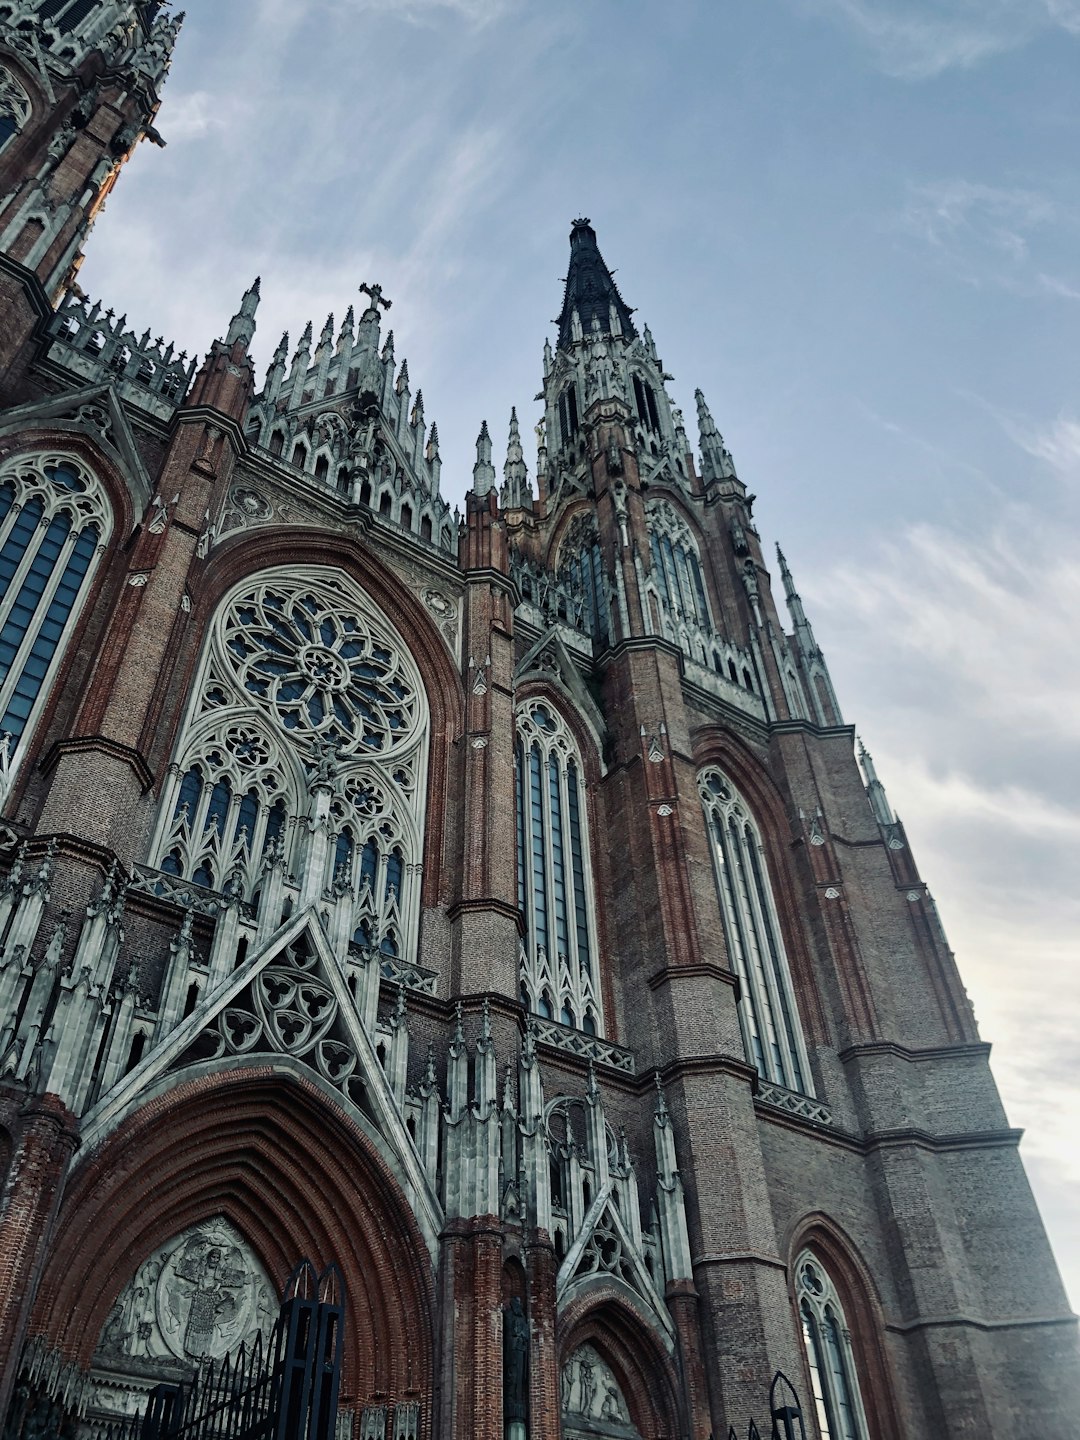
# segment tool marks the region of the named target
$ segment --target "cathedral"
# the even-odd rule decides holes
[[[463,514],[441,495],[439,435],[395,346],[381,286],[365,282],[343,321],[283,338],[262,378],[251,361],[259,282],[193,360],[76,283],[88,231],[135,145],[150,140],[181,19],[158,0],[0,0],[0,1431],[7,1440],[91,1440],[143,1414],[156,1386],[182,1383],[272,1331],[287,1276],[302,1259],[341,1275],[340,1440],[720,1440],[758,1426],[809,1440],[1064,1440],[1080,1427],[1076,1328],[955,963],[904,831],[842,708],[787,564],[764,549],[748,491],[699,389],[691,439],[653,338],[615,284],[589,219],[573,220],[558,330],[543,342],[538,461],[529,475],[518,418],[480,434]],[[797,1398],[774,1420],[769,1387],[781,1371]]]

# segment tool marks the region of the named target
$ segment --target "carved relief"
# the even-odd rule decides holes
[[[196,1227],[173,1239],[142,1264],[111,1310],[99,1344],[99,1359],[108,1358],[113,1369],[118,1358],[170,1359],[195,1363],[220,1357],[255,1338],[256,1332],[268,1333],[277,1313],[277,1302],[271,1282],[241,1235],[223,1218]]]
[[[611,1369],[591,1346],[586,1345],[579,1348],[564,1365],[561,1374],[561,1396],[564,1426],[570,1429],[584,1428],[605,1430],[634,1431],[624,1397]]]

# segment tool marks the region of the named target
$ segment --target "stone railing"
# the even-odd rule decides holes
[[[173,344],[165,346],[161,337],[151,341],[149,330],[139,339],[126,326],[126,317],[115,317],[112,310],[102,311],[101,305],[70,296],[49,322],[49,333],[53,338],[50,355],[89,380],[100,383],[110,378],[136,402],[170,415],[186,396],[196,369],[195,361],[188,362],[186,352],[176,354]]]
[[[830,1126],[834,1123],[831,1108],[813,1098],[771,1083],[759,1082],[755,1095],[755,1102],[816,1123]]]

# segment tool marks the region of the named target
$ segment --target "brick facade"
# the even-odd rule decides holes
[[[791,1376],[816,1434],[794,1269],[805,1250],[826,1270],[842,1302],[867,1435],[1066,1439],[1080,1410],[1076,1329],[934,905],[868,759],[861,772],[824,663],[781,557],[789,621],[781,620],[747,494],[699,393],[700,458],[693,453],[648,331],[638,335],[584,220],[576,222],[558,347],[544,355],[546,421],[535,493],[522,463],[516,415],[501,488],[485,426],[459,531],[439,490],[438,440],[382,326],[378,286],[359,319],[277,355],[261,392],[249,357],[259,286],[197,369],[142,341],[71,289],[88,227],[131,146],[152,127],[176,22],[105,0],[69,56],[45,25],[51,99],[25,33],[0,19],[0,61],[31,97],[33,117],[0,156],[0,485],[38,455],[66,457],[100,485],[114,522],[22,735],[6,740],[0,860],[0,1415],[31,1351],[77,1388],[85,1422],[101,1422],[101,1375],[176,1320],[123,1330],[149,1260],[221,1221],[276,1286],[302,1256],[342,1267],[348,1300],[343,1402],[357,1440],[402,1440],[396,1419],[418,1404],[420,1436],[525,1440],[503,1414],[510,1384],[524,1384],[528,1436],[706,1440],[763,1420],[773,1374]],[[342,741],[295,751],[300,799],[247,891],[238,867],[199,879],[167,867],[159,835],[179,811],[180,749],[217,704],[209,665],[224,606],[269,574],[362,597],[420,677],[424,736],[417,784],[393,775],[424,827],[383,898],[392,911],[415,882],[418,924],[387,949],[354,928],[367,894],[341,851],[343,776],[377,764]],[[536,814],[581,783],[582,879],[570,878],[570,812],[548,865],[587,949],[602,1026],[522,1004],[529,964],[542,967],[531,913],[520,905],[518,787],[515,712],[531,701],[549,707],[574,769],[537,780]],[[711,773],[736,792],[766,878],[743,898],[758,918],[761,977],[783,1028],[782,973],[789,973],[794,1019],[775,1043],[808,1067],[795,1087],[772,1080],[747,1050],[751,976],[740,964],[700,787]],[[529,1321],[526,1377],[507,1378],[503,1313],[516,1298]],[[239,791],[219,829],[241,856]],[[569,909],[592,871],[588,912]],[[660,533],[674,537],[666,580]]]

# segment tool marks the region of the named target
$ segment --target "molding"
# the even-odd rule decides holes
[[[769,736],[789,734],[807,734],[820,739],[848,738],[854,743],[857,728],[853,725],[819,726],[801,718],[768,723]]]
[[[712,978],[737,990],[739,980],[732,971],[708,962],[695,962],[682,965],[666,966],[649,977],[647,983],[650,989],[655,990],[675,980],[698,978]]]
[[[10,258],[6,253],[0,253],[0,274],[5,274],[16,281],[25,293],[38,318],[39,325],[52,318],[54,311],[48,299],[47,293],[36,273]]]
[[[143,756],[139,751],[101,735],[89,735],[69,738],[55,743],[44,756],[39,767],[42,774],[47,775],[54,769],[64,755],[92,752],[101,752],[130,766],[138,779],[144,794],[152,790],[156,777]]]
[[[493,912],[513,920],[520,934],[524,934],[521,913],[517,906],[493,897],[479,897],[461,900],[449,905],[445,911],[447,920],[452,923],[465,914]]]
[[[912,1049],[891,1041],[880,1041],[851,1045],[838,1052],[836,1057],[845,1065],[852,1060],[881,1055],[888,1055],[912,1064],[940,1059],[956,1059],[989,1058],[992,1047],[988,1042],[955,1043],[936,1047]]]
[[[694,1269],[721,1265],[744,1264],[756,1264],[779,1270],[786,1273],[789,1266],[779,1257],[756,1251],[739,1251],[726,1253],[716,1252],[706,1252],[692,1257],[691,1264]]]
[[[1076,1327],[1080,1321],[1080,1317],[1071,1313],[1059,1316],[1014,1317],[1002,1320],[984,1320],[965,1314],[950,1316],[933,1316],[909,1322],[884,1322],[885,1331],[904,1335],[935,1328],[965,1327],[987,1332],[1003,1330],[1065,1325]]]
[[[197,405],[199,406],[182,406],[175,411],[170,428],[174,433],[184,425],[200,423],[211,423],[229,435],[237,456],[241,455],[246,447],[246,440],[241,427],[233,417],[211,406]]]
[[[510,576],[502,571],[490,566],[474,567],[459,567],[456,571],[467,587],[478,583],[486,583],[504,592],[512,602],[516,594],[516,586]]]

